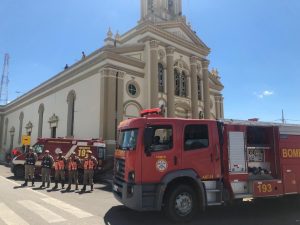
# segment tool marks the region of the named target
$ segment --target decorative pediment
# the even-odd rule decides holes
[[[57,127],[59,119],[59,118],[56,114],[55,116],[55,112],[49,119],[48,121],[50,125],[50,127]]]
[[[11,127],[12,128],[8,131],[12,134],[15,133],[15,127]]]
[[[31,130],[33,127],[33,125],[31,121],[29,121],[26,125],[26,127],[25,125],[26,130]]]
[[[189,26],[184,22],[170,22],[166,23],[158,24],[157,26],[162,29],[181,39],[191,43],[207,50],[208,52],[209,50],[209,49],[207,45],[197,36],[196,32],[192,30],[190,26]]]

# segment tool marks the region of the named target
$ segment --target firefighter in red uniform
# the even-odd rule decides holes
[[[75,152],[73,152],[70,157],[67,164],[68,164],[68,176],[69,174],[68,181],[68,186],[66,190],[66,191],[70,191],[71,189],[71,185],[74,179],[75,186],[75,190],[78,190],[78,167],[81,163],[81,161],[78,156],[77,157]]]
[[[83,163],[84,169],[84,176],[83,185],[84,185],[82,189],[81,190],[82,192],[86,191],[86,186],[89,182],[89,185],[91,185],[91,191],[93,191],[93,182],[94,170],[97,166],[98,163],[95,157],[91,155],[93,154],[92,153],[89,149],[87,152],[88,155],[86,159],[85,158]]]
[[[45,186],[46,181],[47,183],[47,189],[48,187],[49,189],[51,180],[50,179],[51,169],[53,165],[54,161],[53,157],[49,154],[49,150],[47,150],[46,149],[45,154],[42,159],[41,165],[42,169],[41,168],[42,180],[42,186],[41,184],[40,188],[44,188]]]
[[[62,152],[60,149],[58,152],[58,156],[56,160],[55,161],[55,185],[52,189],[54,190],[58,188],[58,183],[60,179],[61,181],[62,189],[64,189],[65,179],[65,174],[66,160],[64,156],[63,157]]]
[[[24,187],[28,185],[28,181],[30,176],[32,182],[32,186],[34,186],[34,178],[35,168],[35,164],[37,160],[37,154],[33,152],[33,150],[31,146],[26,154],[25,159],[25,182],[21,185]]]

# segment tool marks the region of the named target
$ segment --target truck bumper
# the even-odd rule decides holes
[[[125,206],[134,210],[141,211],[157,211],[161,210],[161,204],[159,200],[161,199],[160,194],[160,185],[156,184],[139,185],[135,184],[131,184],[123,182],[122,183],[113,181],[113,193],[116,199]]]

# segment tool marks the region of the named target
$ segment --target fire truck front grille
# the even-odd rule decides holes
[[[125,180],[125,160],[123,159],[116,159],[115,168],[115,179],[116,179],[121,182],[124,182]]]
[[[122,192],[123,186],[125,182],[125,160],[123,159],[116,159],[115,163],[114,172],[114,191],[118,196],[122,198]]]

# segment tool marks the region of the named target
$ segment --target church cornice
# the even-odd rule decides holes
[[[119,54],[129,53],[136,52],[144,51],[145,47],[145,44],[143,43],[137,43],[139,44],[131,45],[125,45],[115,48],[116,47],[111,47],[105,48],[102,50],[107,51]]]
[[[97,74],[101,68],[108,67],[116,68],[122,70],[127,73],[141,77],[144,77],[144,73],[127,68],[126,67],[127,65],[133,67],[143,70],[145,66],[145,63],[139,60],[125,56],[123,56],[107,50],[104,52],[105,48],[101,48],[90,55],[84,60],[82,60],[68,68],[68,69],[61,72],[55,76],[44,82],[35,88],[6,105],[2,109],[4,113],[15,111],[23,107],[58,91],[81,80],[85,79],[90,76]],[[125,64],[121,66],[114,65],[113,62]]]

